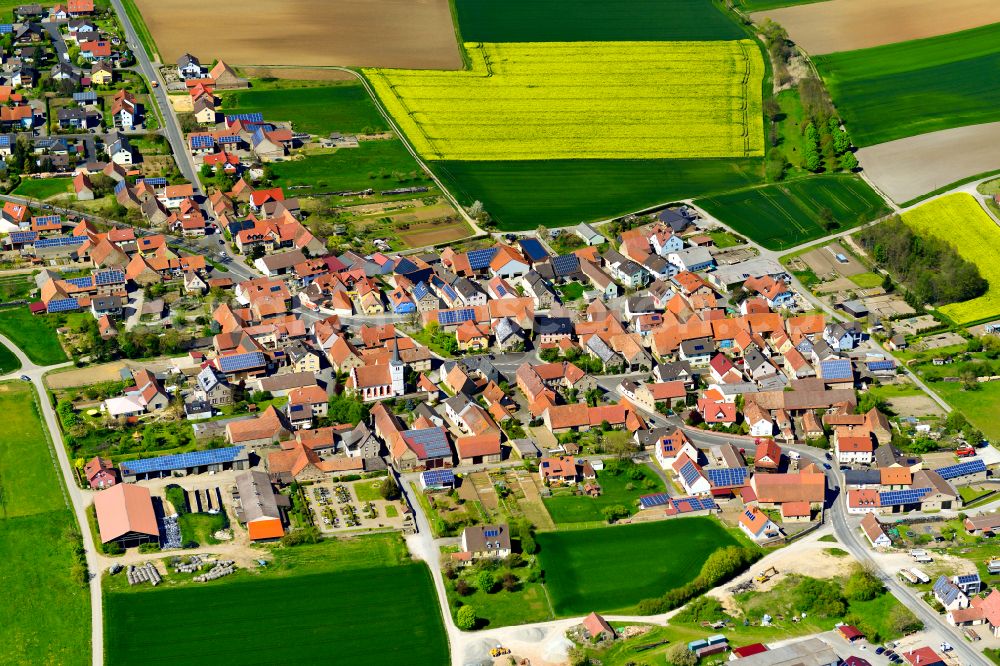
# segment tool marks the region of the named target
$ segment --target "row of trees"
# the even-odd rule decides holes
[[[697,578],[681,587],[669,590],[661,597],[643,600],[638,605],[640,614],[647,615],[659,614],[681,606],[689,600],[720,584],[731,579],[743,571],[761,556],[759,550],[736,546],[729,546],[713,552],[705,561]]]
[[[860,232],[858,237],[862,245],[878,265],[891,271],[906,290],[904,296],[908,303],[918,308],[928,304],[939,305],[969,300],[984,294],[989,286],[976,265],[963,259],[949,243],[933,238],[918,235],[898,217],[894,217],[881,224],[868,227]]]

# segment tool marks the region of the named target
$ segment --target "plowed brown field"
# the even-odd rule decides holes
[[[944,2],[932,0],[830,0],[820,2],[755,13],[751,15],[755,23],[769,18],[785,27],[791,39],[807,52],[813,55],[853,50],[946,34],[1000,22],[1000,3],[995,0],[948,0]]]
[[[460,69],[462,64],[447,0],[244,0],[238,3],[214,3],[203,0],[135,0],[165,62],[173,62],[185,52],[192,52],[208,62],[217,57],[235,65],[365,66],[422,69]]]

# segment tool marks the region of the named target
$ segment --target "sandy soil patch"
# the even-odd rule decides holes
[[[960,180],[983,173],[1000,169],[1000,152],[995,149],[1000,140],[1000,121],[951,129],[914,136],[860,149],[857,155],[869,179],[887,196],[898,203],[902,203]]]
[[[244,0],[235,12],[232,5],[201,0],[135,0],[165,62],[172,63],[184,52],[200,54],[204,59],[220,58],[233,65],[361,66],[424,69],[460,69],[462,64],[447,0],[337,0],[321,3],[310,0]]]
[[[63,372],[49,374],[45,379],[46,385],[52,389],[62,389],[86,386],[108,381],[117,381],[121,379],[119,371],[124,368],[147,368],[154,372],[161,372],[175,366],[172,359],[158,359],[158,360],[140,363],[132,361],[116,361]]]
[[[943,409],[935,402],[930,398],[924,395],[918,396],[908,396],[894,397],[889,399],[889,404],[893,411],[899,414],[913,416],[918,418],[925,417],[937,417],[945,415]]]
[[[185,94],[183,95],[168,95],[168,99],[173,109],[177,113],[187,113],[193,111],[193,102],[190,95]]]
[[[852,50],[952,33],[1000,21],[1000,4],[992,0],[950,0],[946,2],[929,2],[925,0],[832,0],[751,14],[751,18],[756,22],[769,18],[783,25],[799,47],[813,55]]]

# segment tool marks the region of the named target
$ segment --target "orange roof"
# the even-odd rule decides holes
[[[490,264],[490,268],[495,271],[498,271],[511,261],[515,261],[527,264],[526,259],[518,252],[509,246],[504,245],[500,245],[496,254]]]
[[[911,485],[912,481],[912,473],[909,467],[892,467],[888,468],[879,468],[881,485]]]
[[[488,434],[486,435],[460,437],[455,440],[455,446],[458,452],[459,458],[464,458],[493,455],[499,455],[501,451],[500,444],[500,436],[497,434]]]
[[[803,501],[795,501],[791,502],[782,503],[781,512],[783,517],[794,517],[809,516],[811,515],[809,502]]]
[[[145,487],[122,483],[94,494],[94,504],[102,543],[106,543],[132,532],[154,536],[159,536],[159,531],[149,489]]]
[[[248,522],[247,526],[250,541],[278,538],[284,536],[284,531],[280,518],[269,518]]]

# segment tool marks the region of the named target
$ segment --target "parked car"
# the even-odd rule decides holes
[[[875,650],[875,654],[880,655],[887,650],[882,646],[878,646]]]
[[[31,381],[31,378],[27,375],[22,375],[21,374],[20,379],[24,381],[29,382]]]

